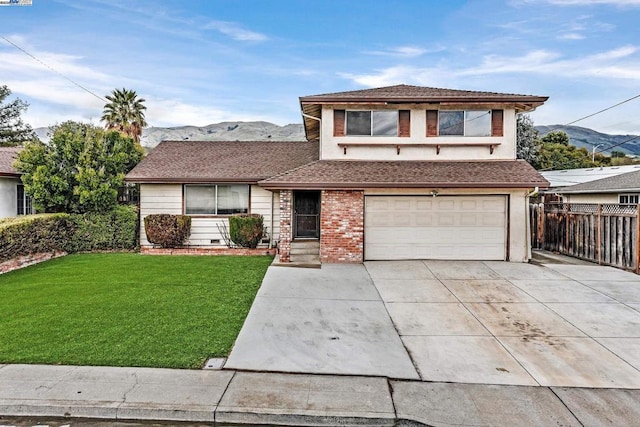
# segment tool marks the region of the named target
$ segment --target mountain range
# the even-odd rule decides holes
[[[237,121],[239,122],[224,122],[205,126],[155,127],[144,128],[140,144],[148,150],[154,147],[163,140],[219,140],[262,141],[266,140],[283,141],[296,141],[305,139],[303,124],[290,124],[282,126],[263,121],[247,122]],[[570,138],[570,143],[578,147],[583,147],[590,151],[595,147],[598,152],[610,153],[613,149],[631,155],[640,155],[640,136],[632,135],[612,135],[577,126],[551,125],[535,126],[541,136],[551,131],[565,131]],[[34,129],[41,140],[48,140],[49,127]]]

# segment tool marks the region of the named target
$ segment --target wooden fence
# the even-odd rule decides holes
[[[605,265],[610,265],[639,273],[640,267],[640,237],[638,215],[638,205],[558,203],[546,204],[530,204],[531,236],[532,247],[551,251]]]

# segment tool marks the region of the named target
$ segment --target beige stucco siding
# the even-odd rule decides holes
[[[141,246],[151,245],[146,238],[144,230],[144,219],[145,215],[162,213],[175,214],[183,214],[183,184],[141,184],[140,204],[141,220],[140,240]],[[193,246],[208,247],[225,246],[224,239],[218,227],[224,225],[228,226],[228,220],[223,217],[212,217],[201,216],[192,218],[191,235],[187,244]],[[250,208],[252,213],[263,215],[265,224],[271,235],[271,207],[272,193],[252,184],[250,192]],[[278,228],[275,232],[275,240],[277,240]],[[279,225],[279,218],[274,222]]]
[[[618,197],[618,193],[603,193],[599,194],[569,194],[563,195],[563,200],[568,203],[584,203],[617,204],[619,201]]]
[[[437,197],[443,196],[486,195],[503,195],[508,196],[508,249],[509,261],[516,262],[527,262],[530,258],[530,242],[528,220],[529,216],[528,203],[528,190],[524,189],[495,188],[495,189],[463,189],[437,189]],[[365,190],[365,196],[370,195],[432,195],[433,188],[417,189],[396,188],[398,189],[371,189]]]
[[[17,216],[17,185],[20,179],[3,177],[0,180],[0,218],[13,217]]]
[[[411,110],[410,137],[352,136],[333,137],[333,106],[327,106],[322,109],[321,153],[322,159],[354,160],[494,160],[516,159],[516,113],[514,109],[504,109],[503,137],[426,137],[426,106],[420,106]],[[362,143],[373,144],[441,144],[440,153],[436,155],[436,146],[422,147],[401,146],[399,155],[396,146],[348,146],[346,155],[343,148],[337,144]],[[490,144],[496,144],[492,155],[488,146],[472,146],[464,145],[473,143]],[[351,109],[360,110],[385,108],[379,105],[374,106],[355,106]],[[335,107],[341,109],[350,109],[347,105]],[[468,109],[492,109],[488,107],[467,108]]]

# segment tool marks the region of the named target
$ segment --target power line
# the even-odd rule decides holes
[[[2,35],[0,35],[0,39],[1,38],[22,52],[30,57],[34,60],[42,65],[60,76],[73,84],[83,90],[107,104],[107,100],[88,89],[70,78],[59,72],[44,62],[16,44]]]
[[[606,147],[600,150],[594,150],[594,154],[603,152],[604,151],[624,144],[631,141],[638,139],[640,139],[640,135],[638,135],[633,137],[619,143],[616,143],[612,145]]]
[[[602,113],[617,107],[633,100],[640,98],[640,94],[639,94],[596,112],[588,115],[567,123],[560,126],[568,126],[578,122]],[[639,138],[640,138],[640,135],[634,137],[619,143],[612,144],[601,149],[596,151],[594,149],[594,154],[603,152]],[[557,127],[550,130],[549,133],[561,128]],[[595,147],[597,144],[591,144]]]
[[[578,122],[594,116],[596,115],[612,109],[626,103],[638,98],[640,98],[640,94],[639,94],[632,97],[618,103],[609,107],[603,109],[597,112],[588,115],[573,121],[565,124],[564,126],[567,126]]]

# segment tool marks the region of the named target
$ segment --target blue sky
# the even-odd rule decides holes
[[[71,119],[98,122],[104,102],[67,81],[63,75],[102,97],[115,88],[135,89],[146,100],[148,123],[157,126],[202,125],[223,121],[264,120],[282,125],[301,122],[298,96],[407,83],[427,86],[550,96],[550,101],[531,115],[536,124],[564,124],[640,93],[640,0],[455,0],[355,1],[177,0],[33,0],[31,7],[0,7],[0,34],[54,69],[55,73],[0,38],[0,84],[7,84],[17,96],[31,103],[25,119],[36,128]],[[577,124],[604,132],[640,134],[640,98],[610,111]]]

